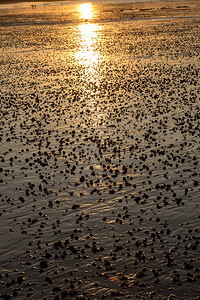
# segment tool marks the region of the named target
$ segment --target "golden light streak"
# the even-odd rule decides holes
[[[82,65],[83,65],[88,68],[88,73],[92,73],[89,75],[93,76],[91,75],[95,73],[100,59],[100,55],[96,48],[97,38],[97,34],[96,32],[98,28],[98,25],[94,24],[81,24],[83,25],[79,25],[79,32],[80,30],[82,40],[80,44],[80,49],[76,54],[76,59],[78,59]]]
[[[84,95],[83,101],[85,101],[85,109],[91,113],[91,118],[92,126],[98,126],[102,124],[102,120],[105,118],[104,113],[99,105],[100,85],[100,67],[102,58],[99,50],[100,38],[100,27],[99,25],[87,22],[88,23],[82,23],[78,25],[77,30],[78,36],[77,40],[79,43],[79,48],[75,55],[77,62],[80,67],[81,71],[81,88]]]
[[[92,5],[89,3],[83,3],[85,4],[81,4],[79,8],[80,13],[82,18],[86,20],[89,20],[93,18],[93,16]]]

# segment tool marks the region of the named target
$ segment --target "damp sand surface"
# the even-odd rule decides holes
[[[1,146],[0,151],[0,269],[0,295],[4,299],[198,299],[200,295],[199,227],[200,217],[199,201],[200,191],[200,178],[199,155],[200,151],[199,48],[200,29],[198,1],[171,2],[140,4],[99,4],[93,6],[93,20],[82,20],[78,5],[8,9],[0,10],[0,41],[1,55],[0,84],[1,88],[0,105]]]

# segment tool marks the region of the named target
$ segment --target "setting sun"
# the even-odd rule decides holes
[[[92,9],[92,5],[88,3],[84,3],[86,4],[81,4],[79,9],[80,11],[81,17],[84,19],[92,19],[93,15]]]

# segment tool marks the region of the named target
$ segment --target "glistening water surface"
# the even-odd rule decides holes
[[[117,5],[71,6],[71,10],[58,6],[1,11],[0,102],[1,141],[0,154],[0,191],[1,197],[0,234],[1,296],[5,299],[164,299],[195,299],[200,296],[199,285],[199,136],[199,17],[198,5],[193,11],[194,3],[179,7],[174,1],[171,8],[149,3],[147,7]]]

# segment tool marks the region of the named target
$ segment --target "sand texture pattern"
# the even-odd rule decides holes
[[[200,38],[199,5],[197,1],[147,3],[145,4],[97,4],[92,6],[92,18],[81,16],[80,5],[45,5],[22,8],[0,9],[0,84],[1,88],[0,101],[0,237],[0,295],[2,299],[56,299],[200,299],[200,247],[199,243],[200,203],[200,103],[199,66]]]

